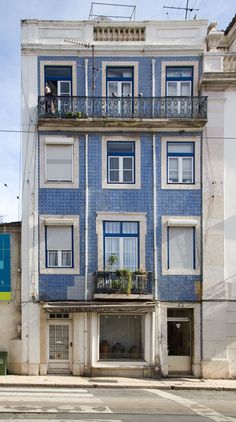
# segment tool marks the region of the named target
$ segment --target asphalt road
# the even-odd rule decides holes
[[[23,420],[27,422],[43,422],[47,421],[76,422],[149,422],[208,422],[213,420],[217,422],[236,422],[236,393],[223,391],[167,391],[155,389],[151,390],[140,389],[136,390],[128,389],[95,388],[91,389],[53,388],[15,388],[8,387],[0,389],[0,421]]]

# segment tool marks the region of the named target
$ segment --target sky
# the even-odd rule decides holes
[[[89,16],[91,1],[73,0],[68,1],[62,0],[1,0],[0,33],[0,89],[2,93],[1,102],[0,125],[0,155],[1,159],[0,170],[0,218],[5,222],[16,221],[21,218],[21,190],[20,186],[21,164],[20,106],[21,90],[20,57],[20,20],[24,19],[75,20],[86,20]],[[136,4],[136,20],[163,20],[184,19],[185,11],[163,8],[163,6],[182,7],[186,6],[186,0],[129,0],[107,0],[108,3],[129,4]],[[202,18],[218,22],[218,29],[226,29],[236,12],[236,0],[189,0],[189,7],[200,10],[189,13],[189,18],[193,18],[196,13],[198,19]],[[94,5],[94,13],[110,14],[113,12],[107,6],[99,7]],[[123,9],[118,9],[117,13],[124,14]]]

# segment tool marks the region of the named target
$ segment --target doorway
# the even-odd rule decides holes
[[[70,322],[54,321],[50,321],[48,328],[48,373],[71,373],[72,343],[72,331]]]
[[[168,373],[191,373],[192,369],[192,341],[193,337],[192,332],[192,309],[168,309],[167,314],[167,324],[168,346]]]

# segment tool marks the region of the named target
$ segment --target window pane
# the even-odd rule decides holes
[[[193,153],[193,143],[175,142],[177,143],[168,143],[168,153]]]
[[[108,96],[118,96],[118,83],[116,82],[108,82]]]
[[[194,240],[194,228],[190,227],[169,227],[169,269],[194,269],[194,262],[195,246],[193,242]]]
[[[144,316],[138,315],[100,315],[100,359],[110,359],[121,360],[123,359],[132,360],[144,359]]]
[[[132,70],[133,69],[125,68],[117,68],[113,67],[115,68],[108,68],[107,71],[107,77],[110,78],[132,78],[133,73]]]
[[[106,233],[119,234],[121,229],[121,227],[120,223],[116,222],[106,222],[105,225],[105,231]]]
[[[182,181],[185,183],[192,183],[193,181],[193,173],[192,169],[193,165],[193,161],[192,157],[187,157],[189,158],[182,158],[182,177]]]
[[[48,256],[47,254],[48,262],[48,266],[51,267],[58,267],[58,251],[48,251]]]
[[[46,66],[45,69],[45,75],[46,75],[45,79],[48,80],[46,79],[53,80],[52,79],[56,80],[65,79],[71,79],[72,77],[72,68],[69,66],[65,67],[55,66]]]
[[[179,181],[178,170],[178,162],[179,164],[178,158],[174,158],[170,157],[168,159],[168,181],[173,183],[177,183]]]
[[[167,85],[167,95],[170,96],[177,96],[178,92],[177,91],[177,82],[168,82]]]
[[[116,237],[111,237],[113,238],[106,237],[105,240],[105,268],[108,270],[115,270],[119,268],[120,268],[120,239]],[[113,255],[116,257],[116,261],[112,264],[111,263],[109,260],[110,256]]]
[[[180,87],[181,85],[180,94],[182,96],[191,96],[191,82],[181,82],[181,83]]]
[[[134,222],[124,222],[122,225],[122,232],[125,234],[138,234],[138,223]]]
[[[133,166],[133,158],[131,157],[127,158],[129,157],[124,157],[123,160],[123,169],[126,170],[132,170]]]
[[[59,226],[47,226],[46,237],[47,235],[47,250],[71,250],[72,248],[72,227],[70,226],[63,227]]]
[[[119,158],[117,157],[109,157],[110,169],[115,170],[119,170]]]
[[[132,183],[133,181],[133,172],[129,170],[130,171],[126,170],[124,171],[123,172],[123,182]]]
[[[191,325],[190,321],[168,321],[168,354],[171,356],[191,356]]]
[[[108,142],[107,149],[108,149],[108,153],[122,153],[120,154],[127,153],[134,153],[134,143],[132,142]]]
[[[57,145],[46,145],[46,177],[48,181],[72,181],[72,159],[73,147],[66,145],[61,146]]]
[[[170,78],[176,78],[187,77],[191,78],[192,76],[192,69],[190,68],[181,68],[175,67],[177,68],[167,68],[167,77]]]
[[[131,96],[132,92],[132,86],[131,82],[123,82],[122,85],[122,95],[125,96]]]
[[[62,251],[62,266],[65,267],[71,267],[72,265],[72,252],[70,251]]]
[[[123,238],[123,267],[131,271],[134,271],[138,269],[138,240],[137,238],[133,238],[127,237],[129,238]]]
[[[59,84],[58,91],[58,95],[62,95],[69,96],[71,95],[71,82],[69,81],[61,81],[57,83]]]
[[[110,177],[109,182],[119,182],[119,171],[115,171],[111,170],[110,173]]]

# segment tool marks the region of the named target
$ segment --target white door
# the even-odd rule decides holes
[[[58,111],[59,111],[64,114],[65,114],[72,111],[71,96],[71,81],[58,81],[57,84],[58,98]]]
[[[191,106],[191,98],[187,98],[178,99],[173,98],[171,99],[167,99],[167,114],[172,117],[181,115],[186,117],[191,114],[192,107]],[[167,81],[167,97],[191,97],[191,92],[192,86],[191,81]]]
[[[124,117],[131,115],[132,109],[132,81],[108,81],[108,97],[113,99],[108,99],[108,110],[109,114],[116,115],[114,116],[120,115]]]
[[[71,369],[72,345],[71,324],[70,322],[54,321],[49,321],[48,338],[48,373],[70,373]]]
[[[191,364],[192,346],[191,341],[192,337],[191,332],[191,319],[188,317],[168,317],[167,325],[168,337],[168,369],[169,373],[191,373]]]

